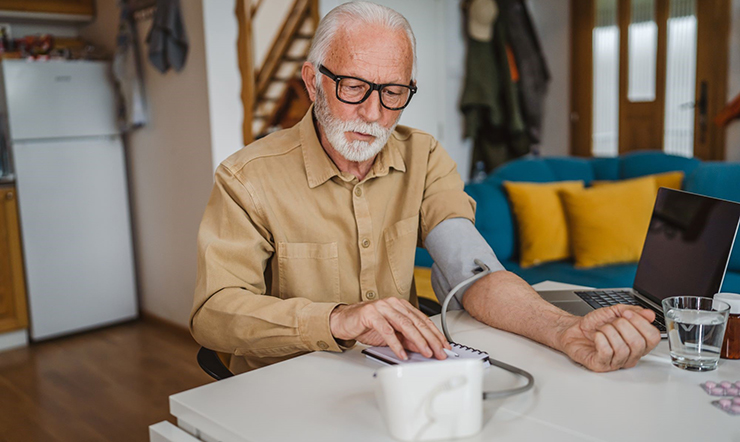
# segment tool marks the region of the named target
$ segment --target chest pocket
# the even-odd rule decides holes
[[[340,301],[339,265],[337,243],[294,243],[278,242],[278,249],[279,295],[282,299],[301,297],[320,302],[336,302]]]
[[[402,220],[387,228],[384,234],[389,263],[394,281],[398,290],[401,295],[408,295],[410,290],[413,279],[414,262],[418,231],[418,215]]]

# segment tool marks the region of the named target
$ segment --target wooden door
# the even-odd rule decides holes
[[[729,0],[572,0],[572,50],[571,150],[574,155],[589,156],[611,156],[631,151],[650,149],[708,160],[724,159],[724,130],[711,122],[726,100],[730,5]],[[604,62],[604,58],[612,55],[614,62]]]
[[[625,0],[618,2],[618,19],[620,31],[619,72],[619,154],[635,150],[661,149],[663,145],[665,98],[666,46],[666,21],[668,0]],[[648,57],[634,56],[635,52],[647,53]],[[643,47],[643,51],[634,51],[638,44]]]
[[[11,186],[0,186],[0,333],[23,328],[28,325],[28,319],[23,267],[15,188]]]

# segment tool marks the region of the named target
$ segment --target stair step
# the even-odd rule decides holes
[[[305,62],[307,57],[303,56],[293,56],[287,55],[282,58],[283,61],[292,62]]]
[[[313,35],[311,34],[300,33],[295,35],[295,39],[302,40],[311,40],[313,37]]]

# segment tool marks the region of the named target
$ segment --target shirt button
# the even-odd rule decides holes
[[[366,297],[371,300],[376,298],[376,293],[373,291],[369,291],[367,292],[366,293]]]
[[[355,194],[357,197],[361,197],[362,195],[362,189],[360,187],[356,187],[355,190]]]
[[[325,341],[318,341],[317,344],[318,347],[323,350],[326,350],[330,347],[329,346]]]
[[[370,245],[370,240],[366,238],[364,238],[361,243],[362,247],[364,248],[368,248]]]

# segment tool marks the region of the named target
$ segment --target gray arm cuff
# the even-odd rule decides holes
[[[424,245],[434,261],[432,268],[432,285],[436,296],[441,304],[450,290],[458,284],[474,275],[478,266],[474,263],[474,259],[478,259],[487,265],[493,271],[505,270],[488,244],[478,231],[470,220],[463,218],[454,218],[445,220],[436,226],[427,236]],[[462,309],[462,296],[472,283],[461,289],[450,303],[449,309]]]

